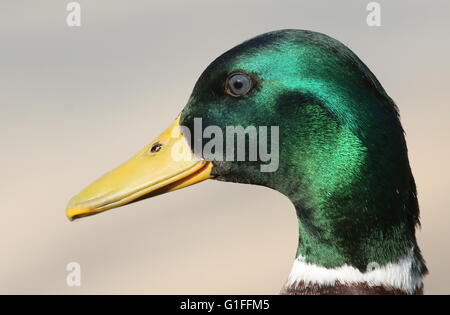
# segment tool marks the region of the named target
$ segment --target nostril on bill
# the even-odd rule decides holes
[[[150,151],[152,153],[156,153],[160,151],[162,149],[163,145],[161,143],[157,142],[153,144]]]

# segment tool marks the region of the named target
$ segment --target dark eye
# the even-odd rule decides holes
[[[242,96],[246,94],[251,90],[253,85],[252,80],[249,76],[243,73],[235,73],[230,75],[227,79],[226,86],[226,92],[232,96],[237,97]]]

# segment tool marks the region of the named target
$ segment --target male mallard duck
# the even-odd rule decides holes
[[[67,216],[71,219],[87,216],[209,179],[267,186],[287,196],[295,206],[299,225],[299,243],[293,268],[282,293],[291,294],[422,294],[422,279],[427,271],[415,238],[415,229],[419,222],[419,210],[414,179],[409,165],[406,142],[396,106],[372,73],[355,54],[339,41],[322,34],[301,30],[281,30],[260,35],[239,45],[220,56],[201,75],[185,108],[173,124],[159,137],[127,162],[100,178],[71,200],[67,209]],[[217,155],[207,156],[193,147],[207,143],[201,131],[191,141],[188,130],[195,130],[195,118],[201,118],[203,129],[207,126],[216,126],[225,133],[227,126],[279,126],[279,138],[270,138],[279,148],[279,164],[275,171],[262,171],[261,164],[267,164],[260,154],[256,159],[219,159]],[[189,152],[190,158],[174,158],[174,152]],[[235,157],[234,144],[231,148],[231,157]]]

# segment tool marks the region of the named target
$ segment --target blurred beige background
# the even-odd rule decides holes
[[[131,156],[169,125],[183,107],[198,76],[215,57],[244,40],[267,31],[285,28],[310,29],[328,34],[347,44],[368,65],[400,107],[403,125],[406,130],[411,162],[418,186],[423,226],[417,235],[431,274],[425,280],[426,293],[450,293],[449,134],[450,105],[448,100],[450,1],[382,1],[382,27],[371,28],[366,25],[366,1],[280,1],[246,0],[134,1],[80,0],[83,24],[79,29],[66,26],[66,1],[1,0],[0,5],[0,135],[1,142],[0,221],[0,293],[205,293],[265,294],[278,293],[289,272],[296,251],[297,229],[294,208],[284,196],[264,188],[211,181],[73,223],[65,219],[65,207],[68,200],[94,179]],[[72,289],[66,285],[66,264],[79,261],[82,269],[82,287]]]

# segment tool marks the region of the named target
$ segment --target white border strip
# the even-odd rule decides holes
[[[408,293],[413,293],[422,287],[422,276],[414,270],[415,261],[413,248],[407,254],[396,263],[391,263],[381,266],[374,263],[371,269],[364,273],[351,266],[347,265],[331,269],[312,264],[306,262],[304,256],[299,256],[294,263],[287,282],[287,286],[295,286],[295,284],[300,282],[311,283],[322,285],[334,285],[337,280],[342,284],[361,283],[366,283],[371,286],[375,286],[379,285],[386,286],[402,290]]]

